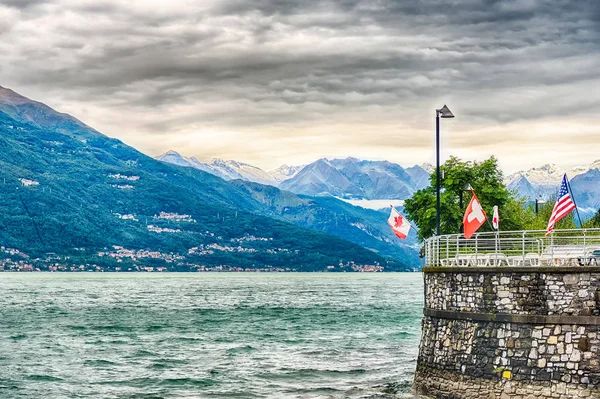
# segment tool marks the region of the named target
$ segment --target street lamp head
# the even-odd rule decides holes
[[[436,110],[439,117],[440,116],[442,118],[454,118],[454,116],[453,114],[445,104],[441,109],[438,109]]]
[[[536,202],[539,204],[545,204],[546,202],[541,195],[540,197],[536,199]]]
[[[467,183],[463,186],[463,190],[466,191],[473,191],[473,187],[468,183]]]

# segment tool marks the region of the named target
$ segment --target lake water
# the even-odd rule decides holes
[[[0,398],[369,398],[408,398],[417,355],[423,302],[421,274],[266,274],[218,273],[179,274],[0,273]]]

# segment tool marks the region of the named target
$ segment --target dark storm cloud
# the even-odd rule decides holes
[[[226,1],[201,11],[190,7],[179,12],[154,13],[149,9],[131,9],[126,6],[100,2],[73,8],[93,18],[95,13],[108,20],[106,24],[67,26],[58,28],[65,36],[80,37],[80,45],[90,40],[94,51],[78,54],[72,65],[38,65],[47,75],[67,84],[90,86],[119,86],[150,79],[180,79],[182,86],[193,83],[232,81],[249,86],[263,87],[270,79],[303,79],[302,84],[319,88],[325,87],[341,92],[349,90],[372,91],[372,73],[388,78],[390,74],[428,75],[449,68],[458,69],[465,82],[488,80],[491,74],[501,76],[488,82],[503,88],[512,71],[520,73],[519,67],[527,67],[550,56],[559,58],[582,54],[597,46],[594,22],[586,17],[599,14],[596,2],[491,1],[442,2],[438,1],[379,1],[305,2],[281,1]],[[327,29],[322,35],[324,40],[346,42],[346,47],[311,50],[311,42],[294,49],[295,34],[314,33],[319,29]],[[370,46],[354,46],[353,39],[368,39],[369,29],[377,30],[383,40]],[[534,83],[557,80],[561,76],[531,74]],[[344,90],[326,82],[335,76],[345,76]],[[235,45],[235,39],[248,41],[245,45],[226,51],[218,50],[223,44]],[[270,49],[269,44],[280,40],[279,34],[288,35],[289,49],[284,44]],[[413,35],[426,37],[423,43],[402,40]],[[378,90],[388,91],[401,88],[393,84]],[[239,38],[229,37],[228,29],[239,32]],[[56,48],[55,55],[59,58],[61,48]],[[422,91],[415,86],[415,95]],[[212,24],[220,20],[224,25]]]
[[[51,2],[52,0],[0,0],[0,6],[13,7],[13,8],[24,9],[32,7]]]

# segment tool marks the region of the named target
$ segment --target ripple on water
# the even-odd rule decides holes
[[[154,369],[174,369],[178,368],[183,365],[188,364],[189,364],[189,360],[179,359],[157,359],[157,360],[151,363],[148,367]]]
[[[128,358],[141,358],[156,357],[160,356],[158,353],[147,350],[142,349],[140,350],[136,350],[133,355],[129,356],[125,356]]]
[[[232,348],[227,349],[226,352],[228,355],[233,356],[240,354],[251,352],[256,350],[257,349],[252,346],[248,345],[242,345],[244,346],[240,346]]]
[[[85,345],[100,346],[121,345],[130,345],[131,341],[127,340],[123,340],[99,339],[100,340],[89,341],[85,341]]]
[[[104,381],[99,382],[95,384],[102,385],[116,386],[137,387],[143,388],[160,387],[209,387],[218,383],[216,380],[210,379],[180,378],[163,378],[142,377],[124,380]]]
[[[84,365],[86,366],[95,367],[110,367],[119,365],[119,363],[107,360],[101,359],[90,359],[84,361]]]
[[[96,330],[110,332],[130,332],[134,331],[134,328],[130,326],[122,325],[101,325],[97,326],[94,326],[95,331]]]
[[[58,377],[47,375],[29,375],[25,378],[30,381],[35,381],[54,382],[63,381],[63,379]]]
[[[310,378],[314,379],[317,378],[329,378],[347,375],[348,376],[353,376],[363,374],[367,372],[367,370],[363,369],[335,370],[337,369],[314,369],[310,368],[298,369],[281,368],[277,372],[267,373],[261,373],[257,376],[270,380],[275,380],[279,379],[286,380],[296,380]]]

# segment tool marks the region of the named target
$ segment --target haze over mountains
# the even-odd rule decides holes
[[[0,242],[4,248],[13,248],[20,262],[53,265],[58,257],[60,261],[81,263],[84,267],[105,266],[110,269],[155,266],[176,270],[199,268],[224,268],[296,270],[350,270],[361,265],[379,265],[388,270],[408,270],[419,266],[415,236],[404,242],[395,238],[386,223],[387,214],[356,207],[333,198],[301,196],[270,186],[238,179],[236,174],[252,175],[255,180],[268,177],[249,165],[214,160],[207,174],[199,163],[192,168],[157,161],[115,139],[107,137],[74,118],[0,87],[0,161],[4,183],[0,185]],[[294,175],[293,168],[281,168],[279,176]],[[217,173],[235,181],[224,181]]]

